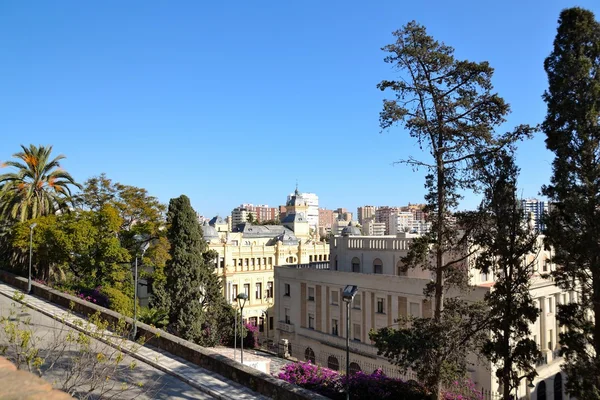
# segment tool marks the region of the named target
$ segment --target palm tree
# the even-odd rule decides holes
[[[20,161],[8,161],[1,166],[15,167],[17,171],[0,175],[0,214],[7,219],[17,220],[22,222],[30,219],[55,213],[59,210],[67,208],[71,200],[71,185],[81,189],[81,185],[77,184],[68,172],[61,169],[59,161],[66,157],[62,154],[53,159],[49,158],[53,147],[29,145],[29,149],[21,144],[22,151],[12,155]]]

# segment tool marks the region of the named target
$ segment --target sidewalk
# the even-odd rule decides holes
[[[269,398],[213,372],[205,369],[164,351],[147,346],[140,347],[140,345],[132,341],[127,341],[127,348],[123,350],[131,356],[181,380],[191,386],[218,399],[225,400],[250,400],[254,399],[265,400]],[[72,328],[83,331],[81,327],[85,326],[85,320],[71,313],[63,308],[31,295],[24,294],[23,302],[29,307],[41,313],[63,322]],[[0,283],[0,294],[13,299],[14,294],[22,292],[4,283]]]

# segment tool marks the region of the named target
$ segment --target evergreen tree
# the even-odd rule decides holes
[[[408,132],[431,157],[430,161],[420,161],[411,157],[400,162],[416,168],[426,168],[428,172],[425,184],[427,190],[425,211],[432,225],[431,232],[414,241],[405,260],[406,268],[422,268],[430,270],[434,278],[424,294],[434,299],[433,320],[421,323],[413,323],[413,327],[419,326],[406,334],[415,341],[397,340],[385,335],[373,338],[382,340],[380,349],[400,356],[393,360],[402,366],[415,369],[418,361],[423,367],[422,374],[427,377],[427,385],[439,394],[443,371],[464,370],[465,347],[474,338],[473,329],[480,326],[474,309],[470,310],[465,303],[460,301],[444,302],[444,295],[450,287],[466,288],[468,280],[463,267],[469,256],[468,235],[458,230],[453,215],[461,196],[459,191],[473,188],[477,183],[472,173],[472,166],[479,153],[493,152],[505,144],[531,132],[531,127],[521,126],[506,135],[495,135],[493,130],[503,123],[510,107],[493,90],[491,80],[493,70],[486,61],[479,63],[454,59],[454,49],[427,35],[425,28],[413,21],[395,33],[397,41],[383,48],[389,55],[384,59],[404,74],[397,80],[384,80],[377,86],[382,90],[392,90],[395,94],[395,100],[384,100],[383,110],[380,114],[380,125],[384,130],[401,122]],[[408,349],[425,342],[429,343],[420,354],[420,361],[408,355],[419,356],[417,352],[395,350],[389,347],[390,343]],[[449,330],[439,328],[451,326],[443,320],[446,316],[450,320],[459,320],[464,326]],[[445,339],[440,341],[439,331],[445,332]],[[475,318],[460,318],[461,314]],[[459,343],[465,346],[456,346],[451,343]],[[460,336],[451,338],[450,333]]]
[[[213,346],[219,343],[227,325],[233,326],[233,320],[225,324],[222,320],[232,313],[222,293],[222,285],[219,278],[215,273],[215,252],[209,250],[196,215],[187,197],[183,195],[170,200],[167,217],[168,230],[167,236],[171,244],[170,257],[165,268],[166,282],[154,306],[168,310],[170,327],[178,336],[205,346]]]
[[[511,400],[513,391],[523,379],[531,381],[536,375],[535,362],[541,355],[534,340],[530,338],[531,332],[529,326],[536,321],[539,311],[534,304],[530,292],[530,278],[532,269],[537,259],[538,245],[538,234],[525,223],[523,210],[519,207],[517,199],[517,183],[518,169],[514,163],[514,157],[511,151],[502,151],[497,156],[483,157],[480,169],[482,181],[484,185],[484,199],[480,207],[481,219],[480,229],[473,233],[473,244],[481,249],[475,260],[475,267],[485,273],[493,273],[494,285],[485,298],[489,311],[488,320],[490,335],[482,347],[483,353],[497,367],[496,374],[501,384],[504,400]]]
[[[558,21],[559,25],[552,52],[546,60],[544,66],[548,76],[549,86],[543,97],[549,109],[542,127],[547,136],[546,141],[547,148],[555,153],[551,183],[543,188],[543,192],[551,201],[551,210],[545,222],[546,242],[554,248],[553,260],[558,266],[553,275],[560,288],[578,293],[577,302],[558,306],[558,321],[569,329],[560,335],[561,351],[565,358],[564,368],[568,376],[566,387],[571,394],[581,399],[600,399],[600,45],[600,26],[592,12],[579,8],[570,8],[562,11]]]

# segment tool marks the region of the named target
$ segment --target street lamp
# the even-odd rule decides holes
[[[243,343],[244,339],[243,334],[244,330],[243,329],[243,309],[245,305],[248,298],[248,295],[244,292],[239,294],[238,294],[237,298],[240,305],[240,321],[241,329],[240,327],[241,339],[241,362],[243,365]],[[244,300],[241,303],[240,300]]]
[[[350,308],[352,303],[355,296],[358,291],[358,287],[355,285],[347,285],[344,290],[342,294],[343,301],[346,303],[346,399],[349,400],[350,399],[349,386],[349,367],[350,363],[349,356],[350,326]]]
[[[32,294],[32,240],[33,232],[34,228],[38,225],[34,222],[29,226],[30,228],[30,249],[29,260],[28,281],[28,291],[27,289],[28,294]]]
[[[138,293],[137,295],[138,287],[138,250],[142,251],[141,252],[141,257],[143,260],[144,253],[148,248],[150,244],[142,235],[135,235],[133,238],[139,247],[136,247],[135,257],[134,278],[134,306],[133,329],[132,336],[134,341],[137,335],[137,301]]]

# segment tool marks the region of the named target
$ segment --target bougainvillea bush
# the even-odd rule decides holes
[[[477,390],[474,383],[468,379],[454,381],[452,385],[443,393],[443,400],[483,400],[483,396],[481,392]]]
[[[420,400],[432,400],[432,394],[425,387],[414,381],[404,381],[400,379],[388,377],[379,369],[370,374],[359,372],[352,375],[346,381],[346,376],[332,370],[315,365],[309,361],[286,365],[276,377],[288,382],[318,393],[334,400],[345,400],[345,388],[348,383],[352,400],[364,399],[385,400],[389,399]],[[469,380],[455,381],[449,390],[443,392],[443,400],[482,400],[482,396],[476,389],[474,384]]]
[[[318,393],[334,400],[345,400],[345,385],[349,385],[352,400],[371,398],[388,399],[425,400],[430,399],[428,391],[420,385],[414,382],[407,382],[385,376],[381,370],[377,370],[371,374],[361,372],[351,375],[348,382],[345,376],[335,371],[315,365],[310,362],[295,363],[286,365],[277,376],[281,379]]]

